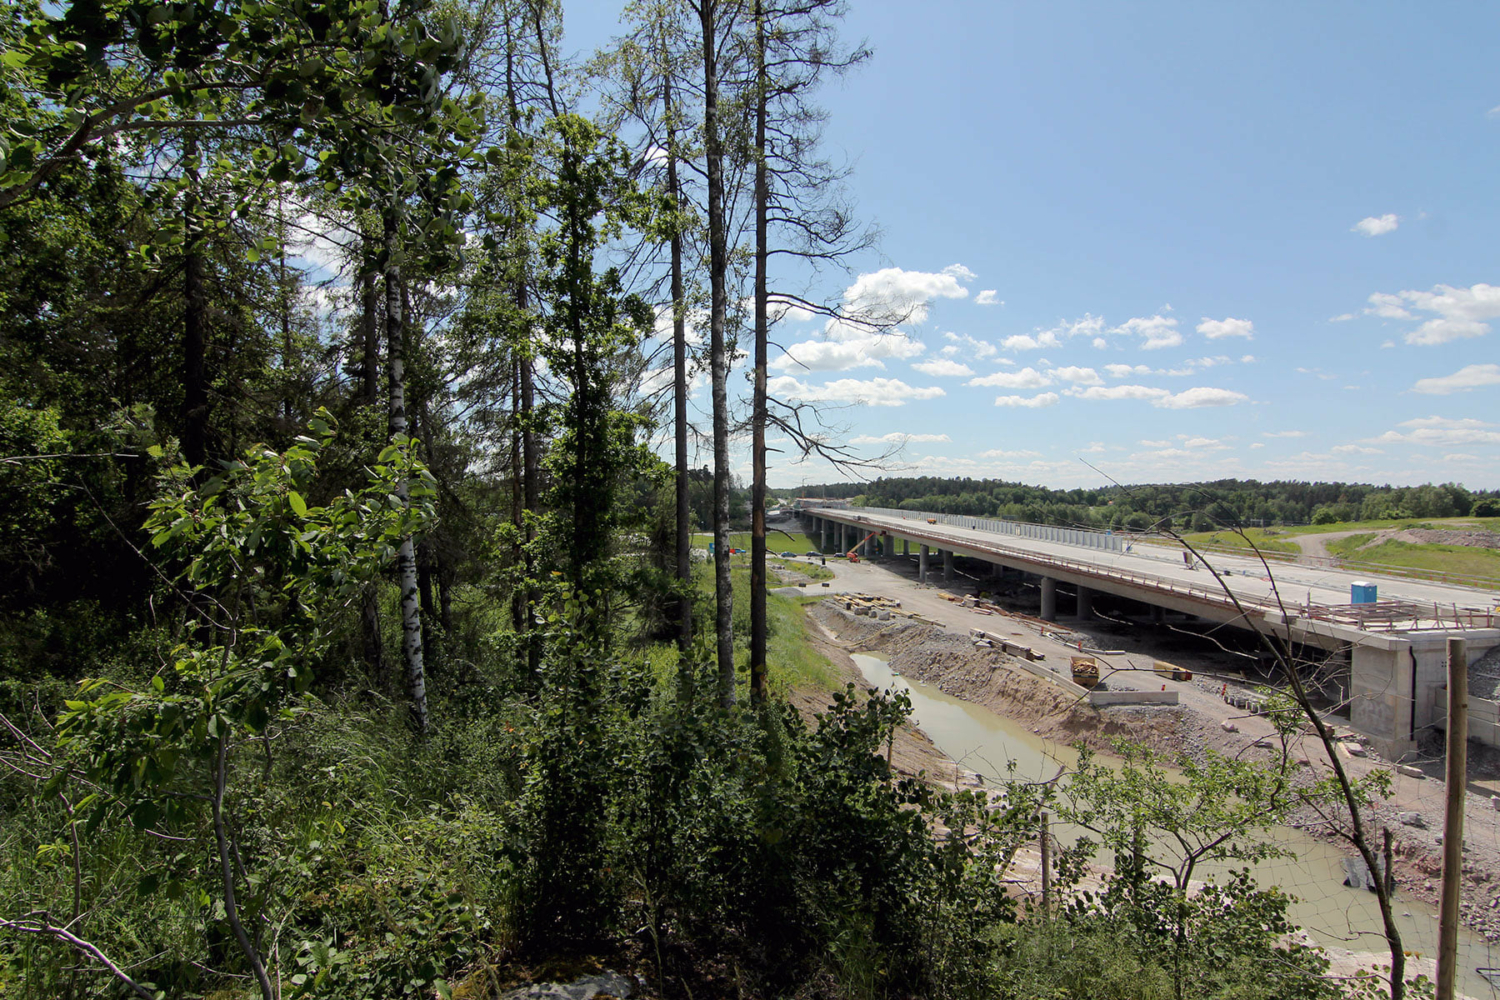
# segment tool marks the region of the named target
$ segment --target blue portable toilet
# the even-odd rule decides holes
[[[1372,604],[1377,602],[1377,584],[1363,581],[1354,581],[1351,585],[1351,604]]]

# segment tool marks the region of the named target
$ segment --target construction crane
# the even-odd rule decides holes
[[[850,562],[857,563],[859,560],[858,549],[872,538],[884,533],[876,529],[869,534],[846,553],[846,557]]]

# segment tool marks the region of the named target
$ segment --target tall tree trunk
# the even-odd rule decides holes
[[[367,247],[365,257],[365,268],[361,276],[362,308],[362,395],[364,404],[373,407],[379,404],[379,352],[378,329],[378,301],[376,289],[376,266],[373,253]]]
[[[528,675],[534,681],[539,677],[541,665],[541,646],[530,634],[536,606],[540,596],[534,585],[536,574],[533,517],[540,509],[540,491],[538,443],[534,425],[535,415],[535,388],[533,360],[529,352],[529,330],[522,335],[520,349],[521,417],[523,466],[523,496],[526,514],[523,525],[527,634],[525,641]],[[517,280],[515,299],[524,323],[529,315],[528,293],[524,272]]]
[[[507,555],[513,572],[524,565],[525,556],[523,475],[521,438],[522,434],[522,397],[520,367],[522,362],[518,351],[512,356],[511,373],[511,405],[510,463],[512,478],[512,519],[516,533],[515,549]],[[528,579],[514,579],[511,596],[513,630],[518,637],[523,636],[529,628],[526,590]]]
[[[385,314],[389,392],[388,429],[392,440],[405,437],[407,433],[404,374],[404,319],[399,254],[399,226],[396,205],[387,207],[385,222]],[[426,734],[430,723],[426,692],[416,559],[413,539],[408,535],[401,540],[397,558],[397,572],[401,608],[403,647],[414,720],[420,733]],[[403,503],[410,502],[407,486],[403,480],[398,486],[398,496]]]
[[[432,541],[425,540],[417,545],[417,565],[419,600],[425,661],[429,661],[441,668],[443,660],[441,653],[441,643],[435,631],[438,627],[434,582],[435,559]]]
[[[379,318],[379,303],[376,287],[377,262],[373,241],[367,239],[363,248],[363,268],[360,276],[362,302],[361,330],[362,334],[361,397],[364,405],[375,408],[380,402],[379,344],[378,340]],[[363,657],[373,684],[379,690],[385,690],[387,681],[379,614],[378,582],[372,582],[366,586],[363,599],[362,620]]]
[[[207,308],[199,208],[200,198],[196,140],[189,136],[185,156],[188,184],[184,202],[184,225],[185,229],[183,358],[182,446],[185,459],[191,466],[202,466],[207,459],[208,383],[206,368],[207,334]]]
[[[690,649],[693,637],[692,600],[690,480],[687,406],[688,392],[685,289],[683,262],[683,241],[679,220],[671,235],[671,288],[673,315],[674,417],[676,492],[675,570],[679,588],[676,611],[679,650],[684,653]],[[667,176],[669,197],[675,211],[680,213],[683,207],[677,169],[677,146],[675,117],[670,72],[664,75],[664,112],[668,125]]]
[[[722,142],[719,123],[716,36],[717,0],[699,0],[704,70],[704,133],[708,191],[711,301],[710,316],[710,352],[714,469],[714,550],[716,611],[715,628],[720,702],[727,708],[735,703],[735,671],[732,623],[733,595],[730,568],[729,535],[730,472],[727,385],[729,361],[725,340],[727,305],[727,245]]]
[[[768,637],[766,579],[767,546],[765,513],[767,484],[766,444],[768,317],[767,273],[768,255],[768,186],[766,152],[767,86],[764,17],[760,0],[754,2],[756,77],[756,119],[754,185],[755,217],[754,336],[754,379],[752,425],[752,503],[750,643],[750,688],[752,701],[763,701],[766,694]]]
[[[365,588],[363,601],[361,627],[363,656],[373,687],[383,692],[387,686],[386,665],[383,654],[383,643],[380,625],[378,591],[377,586],[372,583]]]

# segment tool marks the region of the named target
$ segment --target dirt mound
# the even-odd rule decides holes
[[[1397,531],[1383,531],[1365,547],[1389,540],[1399,541],[1414,544],[1439,544],[1479,548],[1500,549],[1500,533],[1480,530],[1439,529],[1427,528],[1409,528]]]

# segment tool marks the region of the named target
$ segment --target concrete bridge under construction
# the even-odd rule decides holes
[[[916,559],[919,580],[953,582],[959,557],[994,577],[1023,573],[1036,580],[1041,593],[1041,618],[1057,620],[1059,588],[1072,592],[1076,615],[1091,618],[1095,595],[1105,594],[1140,602],[1158,622],[1169,611],[1245,629],[1262,629],[1348,664],[1343,683],[1351,726],[1368,736],[1382,754],[1392,760],[1416,748],[1417,735],[1427,727],[1444,728],[1448,637],[1464,637],[1471,665],[1500,643],[1500,594],[1467,587],[1291,563],[1272,563],[1274,577],[1255,557],[1213,553],[1211,568],[1176,546],[1144,544],[1114,533],[912,511],[811,505],[805,500],[800,513],[824,553],[858,550],[869,560]],[[1470,695],[1470,737],[1500,747],[1500,705]],[[1353,603],[1354,587],[1374,583],[1379,599]]]

